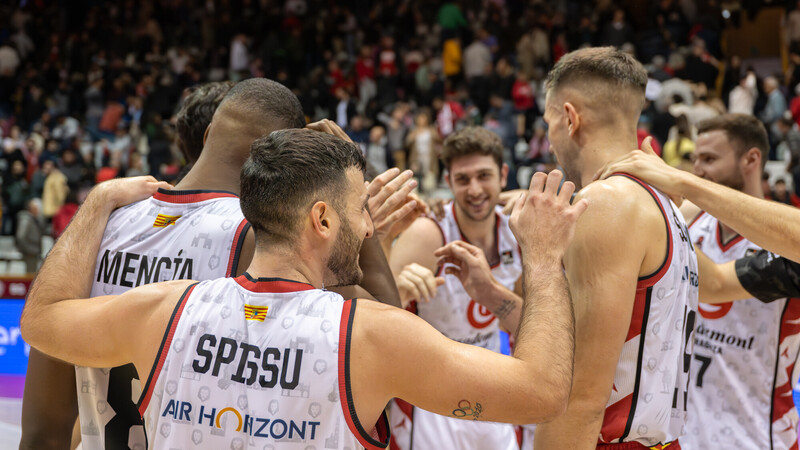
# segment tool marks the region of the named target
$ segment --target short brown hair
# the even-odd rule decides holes
[[[454,159],[465,156],[476,154],[488,156],[492,156],[499,168],[502,168],[504,147],[500,138],[498,135],[484,128],[476,126],[469,126],[453,133],[444,140],[444,147],[441,154],[441,159],[447,169],[449,170]]]
[[[762,168],[765,166],[769,150],[769,142],[766,128],[761,121],[751,115],[746,114],[730,113],[703,120],[697,124],[697,130],[698,134],[719,130],[724,132],[733,149],[736,153],[737,158],[741,158],[750,148],[758,148],[761,153],[762,163]]]
[[[555,90],[562,86],[574,83],[599,82],[608,87],[611,94],[618,93],[619,89],[628,89],[641,98],[641,104],[637,106],[641,109],[645,100],[645,90],[648,79],[646,70],[635,58],[613,47],[596,47],[577,50],[566,54],[558,61],[548,74],[547,79],[547,91]]]

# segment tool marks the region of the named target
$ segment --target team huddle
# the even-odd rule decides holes
[[[552,148],[564,172],[535,173],[528,191],[502,195],[508,173],[500,137],[483,128],[466,127],[447,137],[440,155],[454,199],[436,216],[414,195],[413,173],[392,169],[372,177],[361,150],[330,120],[307,125],[298,99],[281,84],[258,78],[196,91],[183,108],[218,101],[214,115],[185,125],[204,142],[181,142],[194,166],[174,188],[148,177],[112,180],[95,188],[46,259],[32,287],[22,318],[23,337],[33,346],[23,406],[23,434],[44,433],[53,445],[68,443],[78,408],[82,449],[493,449],[686,448],[792,449],[798,446],[798,416],[791,395],[800,343],[800,300],[784,298],[798,291],[794,263],[760,250],[761,231],[727,210],[745,204],[731,193],[716,194],[710,205],[658,159],[638,150],[636,127],[645,100],[646,70],[629,55],[609,47],[578,50],[562,57],[548,75],[545,119]],[[766,130],[756,118],[731,113],[699,124],[694,174],[752,197],[763,197],[760,183],[768,144]],[[36,426],[47,418],[49,430]]]

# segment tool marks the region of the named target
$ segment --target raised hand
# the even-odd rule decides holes
[[[311,123],[306,125],[306,128],[316,131],[325,133],[330,134],[348,142],[353,142],[347,134],[339,126],[337,123],[328,119],[323,119],[319,121]]]
[[[569,204],[575,188],[573,182],[565,181],[559,192],[559,186],[563,177],[561,171],[555,170],[547,174],[539,172],[534,175],[528,192],[518,198],[510,219],[510,226],[520,246],[524,258],[536,259],[541,257],[545,262],[560,261],[572,239],[578,217],[588,208],[588,201],[584,199],[580,200],[574,205]]]
[[[408,170],[402,172],[396,168],[392,168],[379,175],[367,184],[367,191],[370,196],[367,204],[375,226],[375,236],[382,242],[398,228],[397,224],[417,209],[418,201],[409,194],[416,187],[417,183],[413,178],[413,173]]]
[[[157,181],[153,176],[137,176],[139,177],[118,178],[106,181],[96,186],[89,195],[100,200],[112,209],[114,209],[142,200],[154,195],[159,188],[166,189],[170,189],[173,187],[167,183],[162,181]]]
[[[436,250],[434,254],[438,259],[438,265],[452,264],[452,266],[445,266],[445,273],[454,275],[458,277],[467,293],[474,299],[479,302],[493,291],[497,283],[493,276],[484,252],[478,247],[462,241],[453,241]]]
[[[437,287],[445,283],[444,278],[438,277],[429,269],[416,263],[412,263],[404,267],[402,271],[397,275],[396,280],[397,286],[400,294],[401,304],[405,309],[412,300],[428,302],[436,295]]]

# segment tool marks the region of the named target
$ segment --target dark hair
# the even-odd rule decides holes
[[[504,148],[500,137],[496,134],[484,128],[476,126],[469,126],[453,133],[445,139],[441,155],[441,159],[445,167],[449,170],[453,161],[457,158],[470,155],[477,154],[488,156],[492,156],[499,168],[502,168],[503,162],[503,154]]]
[[[196,162],[202,152],[204,134],[217,108],[225,96],[234,85],[233,81],[207,83],[191,89],[176,117],[176,125],[178,136],[178,144],[188,164]]]
[[[301,105],[295,94],[282,84],[265,78],[251,78],[239,82],[231,88],[220,104],[222,106],[230,102],[235,104],[241,109],[254,115],[254,117],[263,119],[270,122],[270,126],[274,129],[297,128],[305,127],[306,121]]]
[[[647,83],[647,72],[642,65],[633,57],[613,47],[596,47],[580,49],[566,54],[558,61],[548,74],[547,79],[547,87],[548,91],[556,90],[561,86],[573,83],[584,83],[588,81],[598,81],[609,87],[611,93],[617,94],[620,89],[627,89],[637,94],[641,99],[641,105],[636,105],[641,109],[645,100],[645,90]]]
[[[723,131],[739,159],[745,152],[752,148],[758,148],[761,153],[762,163],[762,168],[765,166],[769,149],[769,143],[766,129],[761,121],[751,115],[732,113],[718,116],[708,119],[702,121],[697,124],[697,130],[698,134],[719,130]]]
[[[366,163],[360,148],[354,144],[324,133],[303,129],[286,129],[273,132],[267,136],[259,138],[252,143],[250,154],[241,171],[241,193],[240,202],[243,213],[254,229],[257,243],[267,243],[290,244],[295,241],[303,216],[314,203],[321,200],[330,203],[337,212],[342,212],[342,200],[348,188],[346,170],[353,168],[365,173]]]

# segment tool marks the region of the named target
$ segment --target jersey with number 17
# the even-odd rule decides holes
[[[109,217],[96,263],[91,296],[118,295],[137,286],[163,281],[179,279],[206,280],[229,276],[236,270],[240,251],[249,226],[240,209],[238,196],[230,192],[198,190],[159,190],[153,197],[118,209]],[[109,449],[123,449],[144,450],[147,444],[142,420],[136,405],[142,392],[140,378],[132,364],[104,369],[76,367],[76,375],[82,443],[83,450]]]

